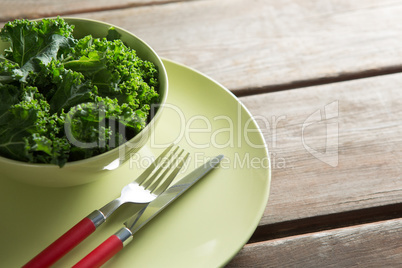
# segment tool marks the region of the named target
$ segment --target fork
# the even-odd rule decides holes
[[[183,166],[190,154],[181,149],[179,152],[179,147],[172,144],[160,154],[158,158],[134,181],[125,186],[122,190],[120,196],[99,209],[94,211],[84,218],[54,242],[23,266],[23,268],[41,267],[49,267],[80,243],[91,234],[113,214],[121,205],[128,203],[139,204],[137,211],[141,210],[149,203],[166,190]]]

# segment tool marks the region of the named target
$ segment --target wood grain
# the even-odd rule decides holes
[[[272,176],[271,195],[260,226],[275,224],[328,215],[402,203],[402,109],[402,93],[400,89],[402,84],[402,73],[332,84],[239,98],[253,115],[259,124],[269,147],[273,170]],[[365,215],[359,215],[363,220]]]
[[[151,45],[162,56],[186,64],[205,73],[240,95],[272,90],[297,87],[379,74],[401,71],[402,44],[402,16],[402,0],[360,0],[356,1],[338,0],[315,1],[307,0],[289,0],[285,1],[263,0],[248,1],[242,0],[224,0],[222,1],[198,1],[140,8],[130,8],[106,12],[86,13],[78,16],[102,20],[118,25],[135,33]]]
[[[180,0],[122,0],[117,1],[109,0],[87,0],[83,1],[77,0],[69,1],[53,0],[3,0],[0,4],[0,21],[4,22],[18,18],[27,18],[31,19],[52,16],[74,14],[86,12],[93,12],[142,6],[159,4],[163,4],[180,1]],[[182,1],[192,1],[190,0],[181,0]]]
[[[128,29],[150,44],[161,56],[186,64],[212,77],[239,95],[255,94],[240,99],[255,117],[269,146],[273,169],[270,199],[257,231],[261,237],[271,230],[283,232],[282,236],[306,233],[247,245],[228,267],[281,267],[285,266],[312,267],[335,266],[393,267],[402,265],[400,242],[402,219],[397,219],[312,233],[312,231],[377,220],[383,217],[400,217],[402,200],[402,94],[400,88],[402,84],[402,74],[382,75],[402,71],[402,16],[402,0],[359,0],[355,1],[337,0],[315,1],[311,0],[263,1],[228,0],[218,1],[151,1],[145,0],[103,1],[13,1],[8,0],[0,2],[0,18],[3,22],[12,18],[32,18],[62,14],[102,20]],[[310,85],[349,80],[355,80],[308,87]],[[285,91],[266,94],[256,94],[275,90]],[[356,78],[376,75],[380,76],[363,79]]]
[[[163,1],[136,0],[114,1],[110,0],[74,2],[41,0],[24,2],[7,0],[0,3],[0,11],[3,17],[40,17],[50,15],[80,13],[75,16],[97,19],[111,23],[132,31],[146,41],[162,56],[191,66],[205,73],[240,95],[292,88],[368,76],[401,71],[402,44],[402,16],[402,0],[360,0],[356,1],[338,0],[315,1],[307,0],[289,0],[285,1],[263,0],[248,1],[242,0],[204,1],[191,1],[141,7],[137,7]]]
[[[203,72],[225,85],[236,94],[253,94],[273,90],[284,89],[402,71],[401,21],[402,1],[352,1],[331,0],[323,1],[291,0],[279,3],[274,1],[199,1],[153,5],[171,1],[88,1],[79,3],[41,0],[37,1],[4,1],[0,3],[0,20],[18,17],[31,18],[67,14],[107,21],[132,31],[153,46],[160,55],[186,64]],[[402,74],[395,74],[251,96],[240,98],[259,123],[269,146],[273,168],[272,193],[257,233],[264,235],[271,230],[282,230],[283,236],[308,230],[335,227],[344,220],[350,225],[370,219],[381,219],[382,214],[391,217],[398,215],[402,201],[402,135],[402,94],[400,90]],[[343,263],[353,265],[360,262],[364,256],[357,248],[365,238],[377,243],[381,235],[369,237],[369,232],[383,230],[387,239],[399,230],[400,220],[365,224],[355,229],[348,228],[291,237],[248,245],[232,263],[233,267],[267,264],[258,256],[270,257],[279,264],[286,251],[296,251],[294,259],[285,260],[288,265],[304,264],[318,267],[321,262],[308,263],[312,254],[319,251],[318,260],[326,258],[332,249],[339,250],[339,256],[332,259],[334,265],[344,255],[348,256],[347,246],[352,238],[351,256],[360,256],[356,260],[346,257]],[[395,241],[390,238],[390,246],[385,251],[400,259],[392,247]],[[361,252],[375,252],[365,244]],[[370,263],[378,258],[377,252],[369,257]],[[303,243],[311,243],[307,249],[303,249]],[[391,256],[389,264],[394,264],[395,258]]]
[[[402,263],[402,218],[392,220],[345,228],[335,229],[330,231],[313,233],[247,245],[241,251],[226,267],[318,267],[401,267]]]
[[[260,118],[261,127],[270,148],[273,167],[272,193],[269,204],[262,219],[260,226],[299,220],[308,218],[400,203],[402,186],[400,178],[401,170],[401,110],[400,75],[380,77],[259,95],[240,98],[253,114]],[[255,15],[256,28],[271,13],[264,13],[262,7],[267,2],[257,1],[250,2],[250,10],[242,1],[224,2],[201,1],[91,13],[81,15],[115,23],[139,33],[141,37],[149,37],[150,41],[159,48],[160,54],[185,61],[193,67],[198,67],[219,76],[219,70],[213,65],[203,66],[207,61],[211,62],[214,57],[230,58],[231,48],[223,50],[219,44],[227,42],[249,46],[250,40],[263,40],[252,38],[244,40],[223,38],[230,25],[237,25],[241,27]],[[325,130],[320,123],[310,125],[305,131],[304,141],[302,137],[302,127],[306,120],[327,105],[337,101],[338,117],[332,120],[337,124],[339,132],[339,146],[337,152],[338,165],[334,167],[319,160],[306,150],[307,146],[324,154],[326,138]],[[358,13],[364,18],[374,10],[381,15],[381,11],[389,10],[391,21],[393,12],[389,2],[368,1],[361,5]],[[248,50],[231,69],[226,69],[227,81],[235,81],[239,79],[238,70],[247,71],[246,61],[250,55]],[[357,7],[353,10],[353,4],[339,1],[335,11],[342,13],[347,19],[350,13],[356,15]],[[188,49],[196,46],[200,57],[190,54]],[[282,77],[283,81],[292,81],[292,73]],[[291,16],[285,12],[287,20],[297,19],[299,15]],[[310,6],[312,15],[319,11],[318,6],[314,9]],[[359,55],[354,53],[354,57],[358,63]],[[214,40],[209,47],[205,46],[210,40]],[[219,20],[215,28],[210,24]],[[395,2],[393,8],[397,10],[399,5]],[[282,62],[292,66],[292,61]],[[335,63],[332,58],[326,64]],[[223,7],[227,8],[228,15],[223,11]],[[235,24],[238,19],[244,22]],[[355,44],[365,46],[364,42]],[[370,58],[376,58],[375,52]],[[339,26],[333,25],[334,31]],[[380,36],[377,40],[385,40]],[[196,38],[196,42],[188,42]]]

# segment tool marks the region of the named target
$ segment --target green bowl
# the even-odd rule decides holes
[[[128,46],[136,50],[138,56],[143,59],[153,62],[157,67],[159,71],[159,82],[160,106],[146,127],[138,134],[133,138],[124,144],[105,153],[86,159],[67,163],[61,169],[59,166],[48,164],[35,164],[8,159],[0,156],[0,179],[13,179],[34,185],[53,187],[63,187],[79,185],[94,181],[109,175],[122,164],[129,159],[130,155],[134,153],[144,146],[149,139],[153,129],[157,123],[163,109],[163,105],[166,101],[168,92],[168,80],[166,70],[161,59],[151,47],[133,34],[116,26],[103,22],[93,20],[78,18],[64,18],[66,22],[75,26],[74,33],[74,38],[81,38],[89,34],[96,38],[101,38],[106,36],[110,27],[114,27],[121,35],[120,39]],[[0,40],[0,51],[2,51],[10,45]]]

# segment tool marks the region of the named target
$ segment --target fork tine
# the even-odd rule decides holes
[[[146,189],[148,189],[151,184],[159,177],[163,177],[158,175],[167,167],[166,164],[169,164],[170,160],[175,154],[179,148],[177,145],[176,147],[170,155],[166,158],[161,159],[159,163],[155,166],[154,171],[142,184],[139,185],[143,186]]]
[[[176,167],[171,173],[168,178],[164,181],[162,185],[161,185],[157,188],[150,193],[152,193],[156,195],[159,195],[165,191],[169,186],[177,175],[178,173],[184,165],[184,164],[187,160],[190,154],[188,153],[186,153],[184,157]],[[183,151],[184,153],[184,150]]]
[[[135,181],[139,184],[141,185],[149,176],[155,169],[164,158],[169,152],[172,148],[174,145],[175,144],[171,144],[170,146],[166,148],[154,162],[138,177]]]
[[[177,161],[182,154],[183,154],[184,150],[183,149],[179,152],[178,152],[174,159],[170,160],[171,159],[173,155],[163,164],[168,164],[166,165],[161,165],[161,166],[158,171],[159,174],[163,169],[163,173],[157,178],[159,179],[154,180],[151,186],[147,185],[149,186],[148,189],[149,191],[153,192],[157,186],[161,183],[166,176],[169,171],[172,170],[174,163],[177,163]]]

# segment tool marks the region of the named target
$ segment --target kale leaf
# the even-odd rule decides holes
[[[6,50],[4,57],[18,65],[20,68],[14,70],[15,75],[20,76],[20,82],[25,82],[29,72],[38,70],[38,66],[40,62],[46,65],[54,58],[60,57],[70,49],[74,45],[75,41],[72,35],[73,28],[66,23],[61,18],[56,19],[45,19],[39,22],[24,20],[18,20],[6,23],[0,33],[0,38],[11,43],[10,49]]]
[[[74,26],[68,24],[61,18],[36,21],[18,20],[7,23],[0,31],[0,38],[11,45],[0,56],[0,143],[0,155],[12,159],[34,163],[48,163],[62,166],[67,162],[83,159],[100,154],[116,147],[138,134],[146,125],[149,118],[150,106],[158,101],[158,70],[153,63],[140,59],[134,50],[128,47],[119,39],[120,35],[113,27],[105,39],[97,39],[89,35],[78,40],[73,37]]]
[[[57,72],[53,69],[52,73],[53,77],[51,77],[56,89],[53,95],[49,100],[50,108],[50,113],[59,112],[63,110],[68,110],[75,105],[85,102],[92,101],[94,97],[97,92],[97,88],[92,85],[91,81],[87,80],[85,82],[84,77],[81,73],[72,71],[73,70],[68,70],[61,68],[57,70]]]

